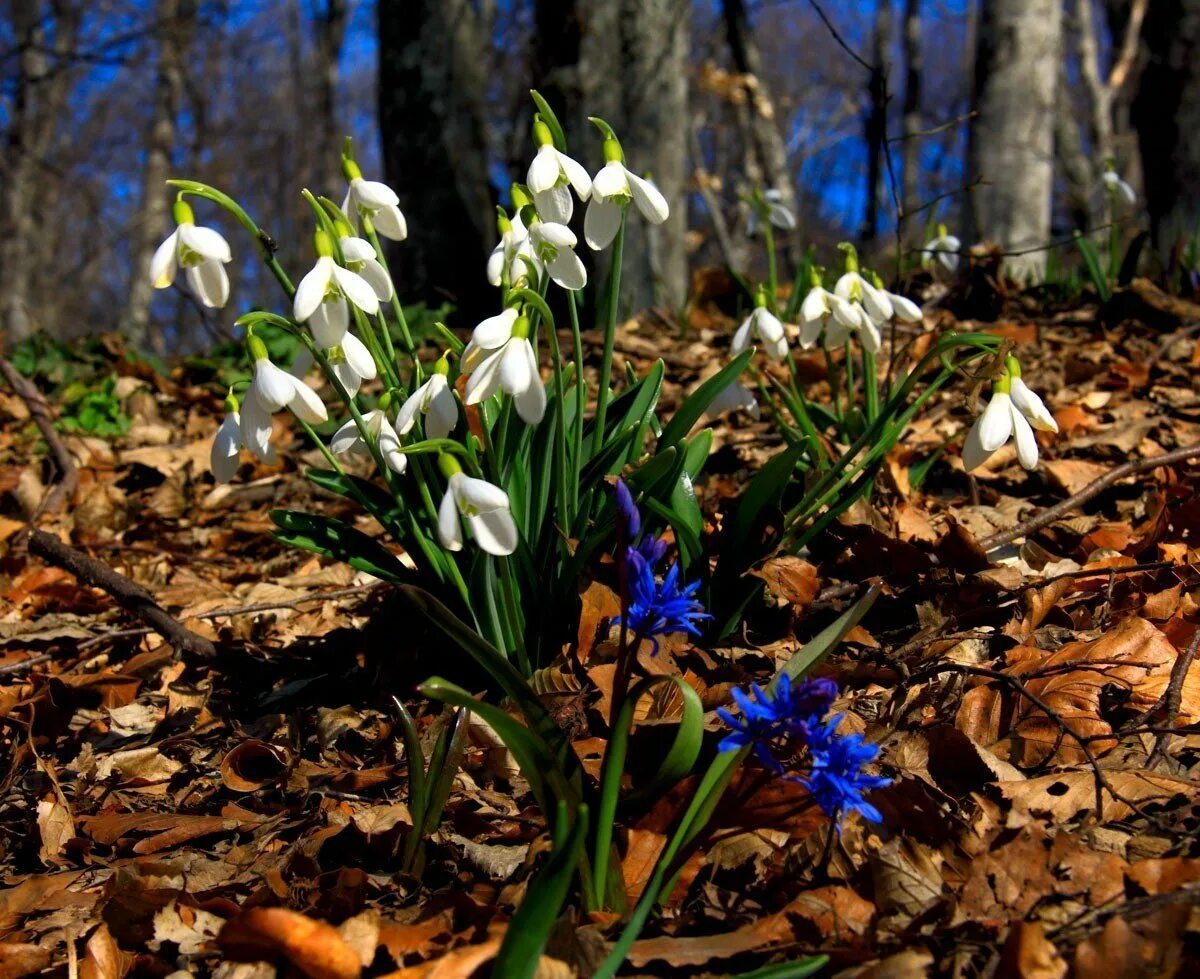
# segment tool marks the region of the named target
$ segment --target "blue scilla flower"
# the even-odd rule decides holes
[[[625,569],[629,599],[624,624],[637,635],[646,638],[680,632],[696,635],[701,634],[697,623],[711,618],[695,595],[700,585],[699,580],[680,587],[680,572],[678,564],[672,564],[660,583],[655,574],[653,562],[661,558],[664,547],[658,547],[663,542],[655,542],[649,553],[650,561],[640,548],[626,548]]]
[[[640,532],[641,526],[641,517],[628,486],[618,477],[615,488],[615,498],[619,525],[624,528],[624,539],[630,541],[636,540]]]
[[[822,724],[815,725],[807,734],[811,758],[811,769],[809,775],[799,777],[820,807],[832,818],[839,822],[847,812],[858,812],[863,818],[873,822],[882,822],[882,815],[875,806],[866,801],[864,793],[891,785],[891,779],[866,773],[863,768],[875,761],[879,752],[878,745],[866,742],[859,732],[840,737],[835,731],[843,715],[838,714]]]
[[[771,691],[765,691],[756,684],[751,684],[751,690],[757,700],[753,700],[742,691],[734,690],[732,696],[741,710],[740,718],[722,708],[717,713],[734,731],[719,744],[720,751],[735,750],[751,745],[765,766],[782,774],[784,766],[775,754],[777,743],[786,738],[800,738],[806,740],[808,731],[813,727],[820,725],[821,719],[829,710],[837,694],[837,684],[826,678],[805,679],[796,685],[786,673],[780,675]]]

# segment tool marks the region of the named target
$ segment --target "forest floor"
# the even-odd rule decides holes
[[[972,417],[961,386],[924,415],[889,459],[872,506],[858,506],[803,558],[776,558],[761,568],[770,603],[728,647],[667,643],[654,668],[682,673],[711,711],[728,703],[730,688],[763,679],[874,581],[883,595],[823,669],[841,684],[848,723],[882,745],[881,770],[895,781],[874,796],[883,824],[850,820],[839,837],[797,784],[771,781],[736,786],[669,900],[634,946],[623,975],[731,975],[820,952],[830,956],[824,976],[1132,977],[1195,974],[1200,962],[1200,661],[1200,386],[1200,308],[1138,283],[1103,310],[1084,300],[1057,307],[1038,294],[1000,297],[984,328],[1010,339],[1060,425],[1035,473],[1018,468],[1009,447],[969,481],[952,449],[918,482],[910,470]],[[245,466],[233,485],[215,487],[207,471],[208,442],[220,418],[222,390],[193,366],[158,374],[111,342],[101,369],[118,376],[112,394],[131,423],[120,436],[64,435],[78,484],[46,503],[56,478],[26,400],[0,388],[0,611],[0,978],[41,972],[98,979],[186,972],[255,979],[280,971],[322,979],[483,974],[546,846],[545,821],[491,729],[477,724],[420,880],[397,874],[397,846],[408,826],[404,754],[390,695],[402,696],[431,739],[446,721],[413,687],[453,655],[383,583],[273,541],[268,513],[275,506],[320,507],[377,534],[380,528],[304,479],[303,467],[320,461],[279,424],[280,464]],[[544,697],[568,729],[586,771],[596,776],[606,742],[612,645],[603,641],[613,595],[596,582],[586,588],[577,657],[545,684]],[[713,307],[699,305],[687,335],[652,315],[624,325],[617,350],[640,367],[659,355],[669,362],[668,403],[722,363],[732,323]],[[778,445],[767,423],[719,423],[708,473],[697,487],[715,534],[724,502]],[[137,583],[197,641],[172,643],[67,568],[78,551]],[[539,976],[585,975],[604,956],[614,918],[581,913],[551,939]],[[620,839],[626,887],[638,895],[685,797],[677,790],[656,801]],[[74,550],[64,555],[22,533],[29,515]],[[649,738],[681,705],[656,702],[638,727]],[[1196,445],[1195,458],[1158,466],[1154,458]],[[956,322],[948,301],[929,315],[941,327]]]

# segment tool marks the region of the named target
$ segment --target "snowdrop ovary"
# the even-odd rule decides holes
[[[155,288],[166,288],[171,285],[179,267],[184,269],[190,288],[205,307],[222,309],[229,299],[229,281],[223,266],[233,260],[230,247],[222,235],[214,229],[195,225],[192,208],[181,199],[174,203],[172,212],[177,228],[157,248],[151,260],[151,278]]]

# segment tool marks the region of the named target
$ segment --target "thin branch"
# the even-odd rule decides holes
[[[71,496],[78,484],[78,474],[74,460],[62,441],[54,425],[49,404],[31,381],[24,377],[7,359],[0,357],[0,371],[29,409],[30,415],[47,444],[59,472],[59,479],[39,506],[38,512],[54,512]]]
[[[1200,445],[1192,445],[1153,457],[1131,461],[1116,467],[1088,484],[1077,492],[1059,503],[1044,509],[1008,530],[997,532],[979,541],[980,546],[987,552],[1049,525],[1081,505],[1089,501],[1109,487],[1128,476],[1160,467],[1173,465],[1200,456]]]

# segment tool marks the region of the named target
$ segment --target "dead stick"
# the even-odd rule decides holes
[[[998,532],[978,541],[983,550],[991,550],[1051,524],[1077,507],[1089,501],[1115,483],[1126,477],[1162,466],[1168,466],[1200,456],[1200,445],[1194,445],[1150,458],[1132,461],[1118,466],[1089,483],[1079,491],[1059,503],[1040,511],[1032,517],[1007,530]]]
[[[31,529],[28,545],[30,552],[69,572],[85,584],[102,589],[121,606],[143,620],[177,649],[208,657],[216,656],[216,649],[210,641],[190,631],[158,605],[146,589],[95,559],[65,544],[53,535],[38,529]]]
[[[1163,696],[1163,702],[1166,710],[1165,727],[1168,731],[1177,724],[1184,683],[1200,647],[1200,627],[1198,627],[1183,653],[1178,654],[1171,672],[1167,688]],[[1163,732],[1157,736],[1154,749],[1147,764],[1147,769],[1152,769],[1164,754],[1171,737],[1170,733]]]
[[[39,509],[43,511],[54,511],[73,493],[78,483],[78,473],[73,459],[60,438],[54,426],[48,403],[36,387],[7,360],[0,356],[0,371],[18,396],[22,398],[28,408],[30,415],[46,442],[60,474],[59,481],[46,497]]]

